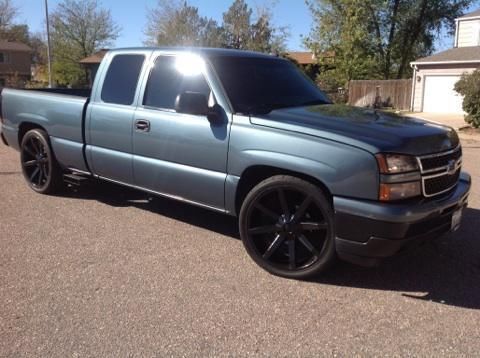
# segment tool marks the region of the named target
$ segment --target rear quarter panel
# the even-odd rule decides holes
[[[23,90],[4,89],[2,93],[2,108],[4,119],[3,130],[9,144],[19,151],[18,131],[22,123],[30,123],[43,127],[49,135],[54,152],[60,164],[66,167],[73,167],[78,169],[85,170],[82,149],[83,145],[82,126],[82,117],[87,98]]]

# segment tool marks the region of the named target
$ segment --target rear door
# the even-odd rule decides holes
[[[96,83],[104,86],[94,89],[94,97],[88,107],[87,120],[87,154],[92,172],[101,177],[124,183],[133,185],[133,162],[132,143],[133,119],[135,111],[136,100],[138,96],[140,78],[148,53],[131,51],[127,53],[114,53],[112,57],[107,59],[108,65],[103,73],[98,73],[99,79]]]
[[[174,105],[177,95],[183,92],[199,92],[208,97],[211,106],[215,101],[210,80],[206,76],[206,72],[199,70],[198,64],[182,55],[160,55],[152,61],[152,68],[139,102],[139,106],[135,115],[133,139],[134,161],[134,173],[136,185],[156,192],[194,202],[210,207],[224,209],[224,187],[226,176],[228,145],[228,131],[229,121],[226,115],[224,121],[213,123],[205,116],[180,114],[175,112]]]

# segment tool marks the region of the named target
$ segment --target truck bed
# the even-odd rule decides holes
[[[5,88],[2,92],[3,133],[9,145],[17,149],[19,148],[18,137],[18,132],[22,130],[19,125],[36,125],[45,129],[49,135],[51,143],[58,160],[66,166],[83,170],[87,170],[83,154],[83,147],[85,139],[84,130],[84,111],[88,102],[89,90],[56,89],[22,90]]]
[[[28,89],[27,91],[41,92],[48,93],[57,94],[68,95],[72,96],[79,97],[89,98],[91,94],[91,89],[79,89],[59,88],[43,88],[39,89]]]

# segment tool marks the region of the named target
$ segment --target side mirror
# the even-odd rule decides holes
[[[208,106],[208,101],[207,97],[203,94],[195,92],[183,92],[176,97],[175,104],[175,111],[178,113],[190,114],[195,115],[207,115],[211,112]]]

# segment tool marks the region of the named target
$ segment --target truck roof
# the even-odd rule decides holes
[[[128,48],[120,48],[111,50],[108,52],[123,52],[144,50],[159,51],[164,51],[181,53],[184,52],[196,53],[203,56],[208,57],[236,57],[263,58],[268,59],[279,58],[276,56],[262,53],[258,52],[241,50],[220,48],[196,47],[130,47]]]

